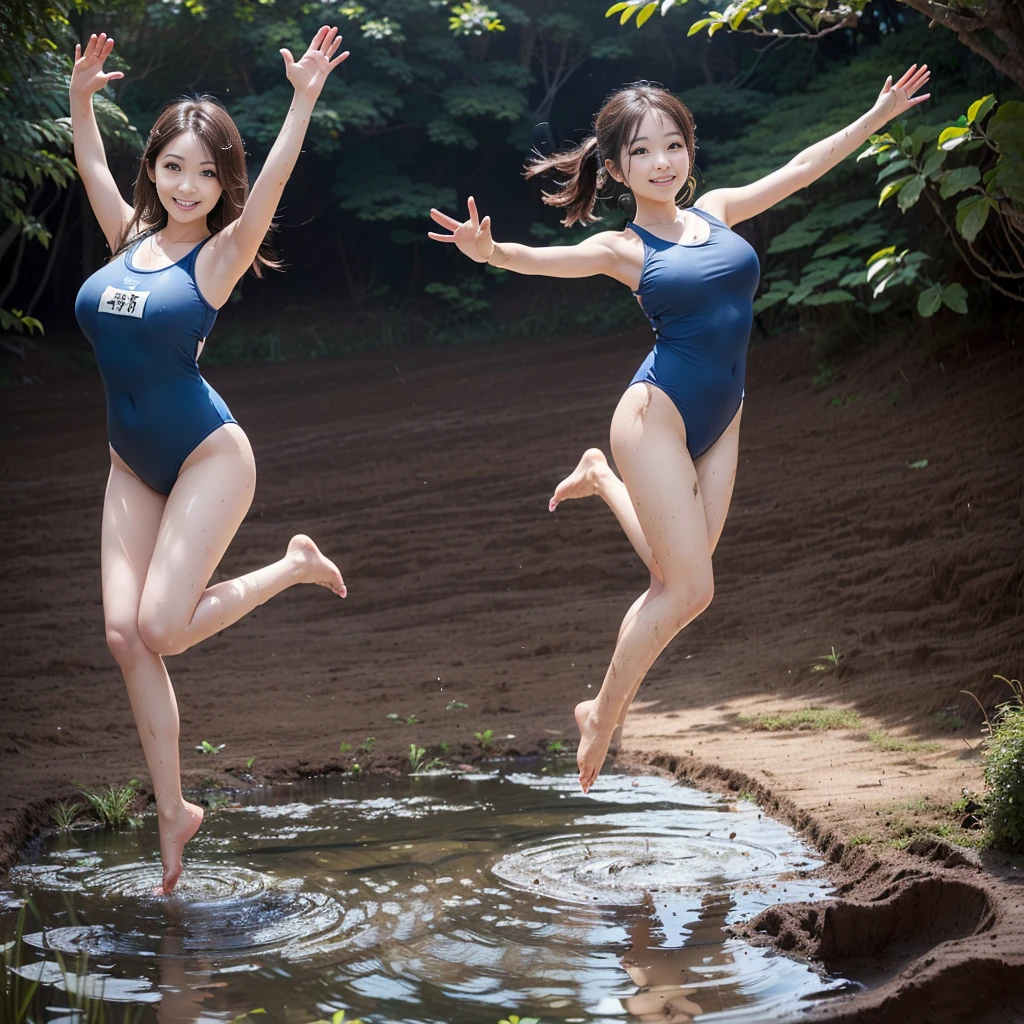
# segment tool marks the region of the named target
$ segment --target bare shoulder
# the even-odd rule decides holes
[[[729,218],[728,203],[730,189],[721,188],[710,191],[699,197],[693,205],[697,208],[713,216],[728,226],[732,226]]]

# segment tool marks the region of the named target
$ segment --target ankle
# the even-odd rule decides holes
[[[158,818],[164,822],[172,822],[178,819],[185,810],[185,804],[183,799],[169,800],[158,802],[157,809]]]

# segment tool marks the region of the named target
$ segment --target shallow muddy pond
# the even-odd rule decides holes
[[[512,1014],[550,1022],[781,1021],[847,985],[819,967],[746,945],[725,929],[774,903],[825,896],[820,860],[786,827],[761,815],[755,804],[702,793],[662,778],[606,774],[585,798],[573,776],[506,771],[489,774],[391,779],[334,777],[247,794],[241,805],[208,814],[172,899],[149,895],[160,878],[154,815],[136,832],[81,830],[50,837],[25,853],[3,892],[5,941],[11,938],[21,901],[30,898],[42,921],[26,917],[18,970],[23,978],[40,978],[47,1023],[60,1019],[69,1000],[59,962],[71,973],[72,987],[106,999],[106,1021],[135,1018],[145,1022],[227,1021],[257,1007],[266,1011],[252,1022],[303,1024],[341,1010],[370,1024],[491,1024]]]

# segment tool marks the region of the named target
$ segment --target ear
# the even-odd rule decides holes
[[[624,178],[614,162],[610,159],[606,159],[604,163],[607,173],[616,181],[620,183],[624,183]]]
[[[147,174],[151,182],[155,183],[155,172],[151,164],[147,162],[146,167]]]

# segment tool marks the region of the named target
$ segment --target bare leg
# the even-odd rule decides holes
[[[186,461],[167,500],[141,600],[139,624],[142,636],[152,649],[164,655],[177,654],[232,624],[280,592],[297,583],[317,583],[344,597],[347,591],[338,568],[320,553],[314,542],[302,534],[292,538],[283,559],[236,579],[206,586],[250,507],[255,485],[255,469],[250,446],[241,429],[231,423],[215,431]]]
[[[673,636],[709,605],[713,592],[710,547],[696,470],[685,446],[685,427],[669,397],[649,384],[631,385],[620,402],[612,421],[612,449],[642,530],[664,579],[664,590],[642,604],[622,630],[598,697],[578,704],[575,714],[582,737],[577,757],[583,791],[587,792],[601,770],[613,729],[628,697]]]
[[[163,876],[162,893],[171,893],[180,875],[182,851],[202,823],[203,809],[182,799],[178,749],[179,719],[174,692],[162,658],[147,646],[140,635],[138,625],[141,596],[166,499],[145,485],[114,455],[106,492],[102,526],[101,559],[102,590],[107,642],[122,671],[151,778],[157,807]]]
[[[713,556],[724,527],[731,501],[736,475],[740,421],[742,412],[742,406],[728,428],[712,447],[694,462],[701,496],[704,507],[710,552]],[[616,753],[621,746],[622,729],[630,708],[635,698],[642,680],[637,680],[620,714],[609,749]],[[647,593],[634,604],[627,616],[640,607]],[[652,576],[652,591],[657,580]]]

